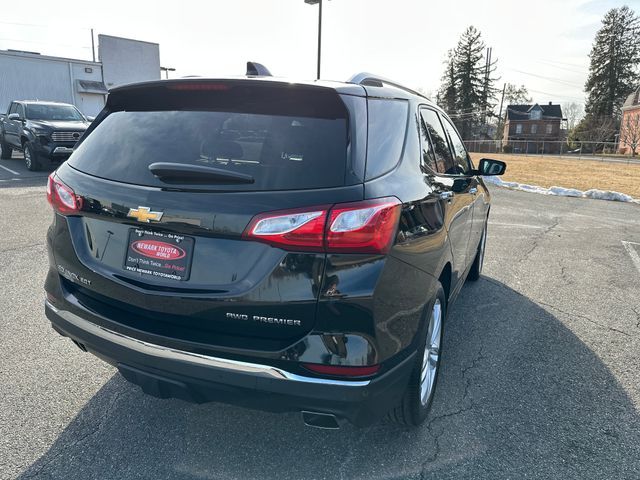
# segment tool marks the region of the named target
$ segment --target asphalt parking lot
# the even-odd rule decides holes
[[[348,426],[336,432],[304,428],[298,414],[272,415],[219,404],[192,405],[178,400],[159,400],[145,395],[124,380],[113,368],[82,352],[51,329],[44,315],[42,283],[48,265],[43,237],[51,216],[44,194],[45,172],[30,174],[14,159],[1,164],[26,175],[0,177],[0,412],[0,478],[203,479],[294,478],[405,479],[640,478],[640,206],[604,201],[546,196],[492,188],[494,196],[483,279],[464,288],[445,325],[443,368],[432,412],[424,427],[412,431],[384,422],[363,430]]]
[[[43,183],[53,167],[34,172],[28,170],[24,163],[24,158],[21,152],[13,151],[11,159],[4,160],[0,159],[0,189],[10,185],[19,186],[44,184]]]

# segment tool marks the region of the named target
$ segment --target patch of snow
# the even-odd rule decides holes
[[[611,191],[605,191],[596,189],[592,189],[585,191],[574,189],[555,186],[548,188],[533,185],[523,184],[516,182],[506,182],[497,176],[483,176],[485,182],[501,187],[547,195],[588,198],[615,201],[636,203],[640,203],[640,199],[635,199],[627,194]]]

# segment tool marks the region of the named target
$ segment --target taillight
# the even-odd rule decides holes
[[[387,253],[393,243],[395,236],[401,209],[401,203],[397,198],[391,197],[337,205],[332,208],[329,219],[326,240],[326,249],[330,252],[378,253]]]
[[[323,246],[325,225],[329,206],[321,206],[316,208],[287,210],[262,214],[255,216],[245,231],[244,236],[284,248],[299,250],[313,251],[322,250]]]
[[[66,185],[59,180],[54,172],[49,175],[47,186],[47,199],[50,205],[59,213],[65,215],[71,215],[79,213],[82,207],[82,198],[76,195],[71,188]]]
[[[302,209],[288,210],[264,213],[254,217],[243,234],[243,237],[265,242],[284,249],[325,252],[362,253],[371,253],[382,254],[387,253],[394,240],[401,209],[401,201],[393,197],[351,203],[337,204],[333,206],[319,206]]]
[[[378,372],[380,368],[380,365],[365,366],[349,366],[331,365],[319,364],[303,363],[302,366],[307,369],[313,372],[328,375],[354,377],[367,376],[372,375]]]

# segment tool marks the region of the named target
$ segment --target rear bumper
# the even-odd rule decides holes
[[[371,379],[349,381],[302,376],[269,365],[245,362],[187,352],[149,343],[117,333],[92,323],[69,311],[61,310],[46,302],[45,312],[55,330],[79,343],[87,350],[117,367],[126,379],[142,387],[145,392],[161,398],[173,397],[195,402],[219,401],[257,409],[276,412],[305,410],[331,414],[348,420],[358,426],[365,426],[375,422],[399,401],[407,384],[414,362],[414,355],[410,355],[403,361],[387,372]]]

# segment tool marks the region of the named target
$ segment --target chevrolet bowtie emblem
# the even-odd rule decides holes
[[[151,208],[139,206],[137,209],[131,208],[129,210],[127,217],[134,218],[141,222],[148,223],[152,220],[155,221],[160,221],[163,215],[163,212],[154,212],[149,209]]]

